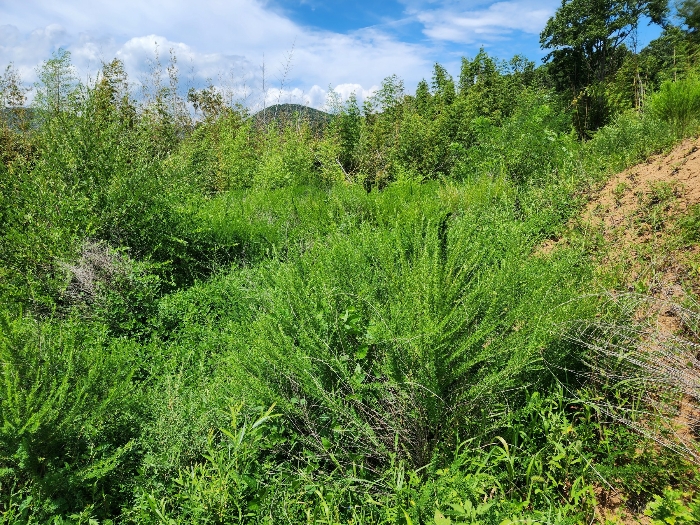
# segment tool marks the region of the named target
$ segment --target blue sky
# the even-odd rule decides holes
[[[344,98],[355,92],[362,99],[376,89],[384,77],[395,74],[402,78],[410,92],[421,78],[430,76],[433,63],[440,62],[457,76],[461,56],[474,56],[482,45],[491,55],[506,59],[521,53],[538,63],[543,55],[539,47],[539,33],[561,0],[509,0],[496,2],[481,0],[390,0],[349,2],[337,0],[116,0],[0,0],[0,67],[13,62],[29,83],[36,78],[36,67],[60,46],[70,51],[80,78],[93,78],[101,62],[117,57],[124,61],[135,87],[146,78],[157,49],[166,58],[171,48],[176,55],[183,85],[201,86],[209,79],[250,106],[278,102],[299,102],[322,107],[331,88]],[[641,44],[653,37],[657,30],[642,29],[640,37]],[[265,87],[263,91],[262,64],[265,68]]]

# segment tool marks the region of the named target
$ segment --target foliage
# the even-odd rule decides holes
[[[666,0],[641,1],[637,0],[614,1],[610,0],[599,0],[592,2],[577,0],[562,0],[561,6],[548,22],[540,37],[542,48],[550,51],[545,60],[551,61],[553,77],[560,91],[566,91],[575,108],[574,124],[581,137],[607,123],[609,112],[604,94],[604,87],[607,80],[620,66],[625,50],[623,44],[636,30],[642,16],[650,18],[653,23],[662,24],[668,9]]]
[[[53,57],[45,62],[38,72],[39,81],[35,87],[36,93],[34,101],[34,105],[41,113],[54,116],[68,109],[74,90],[77,81],[70,57],[70,52],[60,49],[54,53]]]
[[[700,4],[695,0],[681,0],[676,3],[677,12],[677,16],[689,32],[695,35],[700,27]]]
[[[668,122],[678,137],[685,136],[689,127],[700,117],[700,81],[694,77],[689,77],[673,82],[667,81],[662,84],[658,92],[653,95],[649,103],[650,109],[657,117]]]
[[[163,65],[157,55],[141,96],[134,95],[121,61],[106,62],[93,83],[76,82],[67,52],[59,51],[40,69],[33,109],[23,108],[26,91],[14,69],[7,69],[0,84],[3,106],[0,175],[0,518],[3,523],[445,523],[591,522],[599,501],[618,488],[637,512],[647,505],[653,519],[681,518],[695,511],[689,496],[672,491],[692,489],[697,470],[684,457],[662,451],[609,416],[647,399],[631,386],[595,381],[586,365],[591,343],[561,336],[567,321],[629,323],[629,319],[588,293],[595,273],[587,246],[574,242],[549,254],[542,243],[557,239],[580,211],[588,188],[612,172],[643,159],[695,129],[692,35],[677,27],[640,55],[622,48],[594,95],[606,100],[607,124],[580,142],[558,65],[539,67],[520,56],[504,63],[482,51],[462,60],[458,78],[441,65],[410,95],[400,78],[390,75],[366,102],[336,100],[330,116],[305,111],[270,119],[229,103],[215,85],[187,93],[193,115],[179,87],[176,56]],[[653,6],[620,4],[604,30],[616,46],[638,14]],[[649,90],[677,76],[647,100],[629,86],[647,70]],[[696,210],[690,210],[680,226],[688,246],[696,242]],[[682,75],[672,68],[667,50],[686,44]],[[688,102],[687,121],[674,117],[683,107],[672,100]]]
[[[54,515],[66,515],[89,507],[96,515],[107,517],[118,511],[119,491],[126,489],[130,479],[124,466],[131,463],[138,431],[140,409],[132,387],[133,361],[130,356],[134,343],[110,339],[102,332],[91,333],[78,323],[71,322],[55,325],[48,323],[41,325],[29,318],[4,318],[0,330],[0,348],[2,363],[2,395],[0,399],[1,433],[0,444],[0,482],[5,488],[0,505],[5,521],[35,519],[42,520]]]
[[[696,498],[686,504],[685,500],[688,495],[676,490],[666,489],[663,494],[654,496],[654,501],[650,502],[645,511],[645,515],[650,516],[654,525],[693,523],[700,521],[700,502]]]

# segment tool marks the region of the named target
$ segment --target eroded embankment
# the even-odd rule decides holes
[[[655,156],[612,177],[593,194],[582,214],[569,224],[568,233],[556,242],[545,243],[538,251],[546,256],[566,244],[582,246],[595,262],[598,270],[594,289],[615,301],[624,297],[633,307],[632,333],[636,334],[631,353],[618,355],[635,361],[635,365],[625,370],[637,371],[651,387],[648,401],[661,417],[661,426],[635,420],[638,430],[655,438],[659,446],[666,445],[700,462],[700,350],[698,334],[700,311],[697,298],[700,294],[700,139],[686,140],[669,152]],[[601,486],[598,512],[601,523],[612,517],[624,523],[644,522],[644,517],[630,513],[624,504],[625,495]],[[590,343],[604,358],[619,351],[612,333],[609,340]],[[672,404],[657,394],[665,389],[678,392]],[[602,369],[598,373],[609,378],[607,371]]]

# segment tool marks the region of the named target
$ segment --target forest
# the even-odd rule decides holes
[[[542,523],[700,523],[700,304],[700,203],[674,213],[682,188],[670,183],[614,185],[612,209],[632,199],[638,208],[629,232],[648,244],[624,246],[584,219],[601,190],[614,175],[680,146],[690,158],[700,127],[700,5],[699,1],[565,0],[541,33],[542,65],[518,55],[506,61],[482,51],[462,60],[458,78],[438,63],[411,94],[397,76],[388,76],[370,99],[329,99],[327,113],[283,104],[256,114],[214,85],[183,92],[175,55],[155,60],[151,77],[137,89],[118,59],[104,63],[94,81],[79,82],[69,51],[57,50],[40,68],[36,85],[28,86],[12,64],[6,65],[0,86],[0,524],[200,524],[263,523],[436,525]],[[657,257],[678,253],[673,283],[679,294],[669,299],[658,277],[666,270]],[[647,23],[661,27],[660,37],[636,50],[637,29]],[[660,314],[674,318],[674,333],[664,335],[655,322]]]

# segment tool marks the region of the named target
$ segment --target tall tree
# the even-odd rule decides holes
[[[496,62],[490,57],[482,47],[474,59],[470,61],[467,57],[462,57],[462,61],[459,82],[459,93],[465,95],[470,88],[479,83],[489,83],[493,78],[498,76],[498,70]]]
[[[438,106],[444,107],[452,104],[456,95],[455,83],[451,76],[443,66],[438,63],[434,65],[433,75],[431,84],[433,95]]]
[[[561,6],[547,24],[540,36],[540,42],[543,49],[550,50],[544,61],[550,62],[550,70],[559,90],[569,92],[576,110],[575,123],[581,135],[604,124],[607,117],[605,105],[604,85],[609,76],[614,73],[620,65],[625,51],[624,43],[637,29],[642,17],[648,17],[652,23],[663,24],[668,13],[667,0],[562,0]]]
[[[676,5],[677,11],[677,16],[681,21],[682,25],[686,28],[688,33],[696,37],[700,29],[700,0],[679,0]]]
[[[430,115],[431,101],[432,97],[428,83],[423,79],[418,83],[415,97],[415,101],[416,109],[420,115],[426,117]]]
[[[0,121],[3,125],[7,125],[17,128],[23,128],[26,123],[24,106],[26,102],[26,95],[29,90],[23,83],[19,73],[12,63],[6,67],[3,75],[0,78]]]

